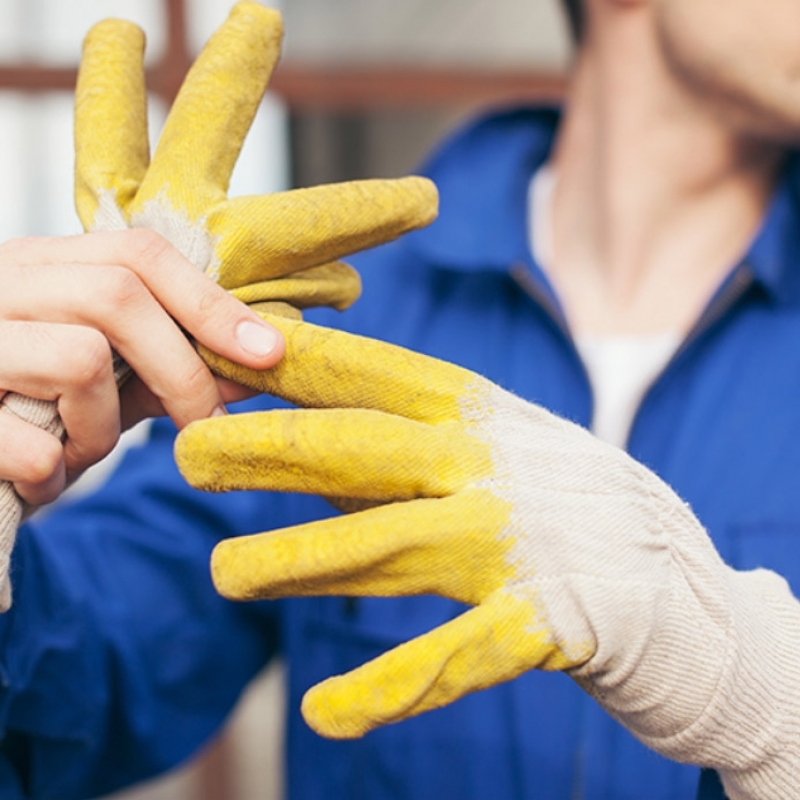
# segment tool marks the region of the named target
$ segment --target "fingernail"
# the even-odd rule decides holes
[[[210,417],[219,417],[228,415],[227,409],[222,405],[215,408],[211,413]]]
[[[260,357],[266,356],[273,352],[280,342],[280,334],[270,327],[247,320],[238,323],[235,334],[240,346],[251,354]]]

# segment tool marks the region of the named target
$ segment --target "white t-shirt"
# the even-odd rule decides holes
[[[576,336],[575,344],[588,375],[593,395],[593,411],[591,429],[600,439],[620,447],[625,447],[635,415],[646,392],[663,370],[680,345],[680,335],[672,330],[640,336],[633,335]],[[553,259],[552,200],[557,178],[552,168],[545,164],[534,174],[529,187],[528,206],[530,247],[536,261],[546,273]]]

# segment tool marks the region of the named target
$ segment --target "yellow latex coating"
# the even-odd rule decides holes
[[[284,301],[277,301],[263,301],[254,303],[252,307],[257,313],[264,314],[275,315],[291,319],[302,320],[302,313],[296,305],[291,305]]]
[[[361,281],[359,273],[347,264],[340,262],[331,263],[308,268],[284,277],[261,280],[231,289],[231,294],[244,303],[254,306],[291,297],[293,306],[297,309],[324,306],[331,307],[341,311],[347,309],[361,294]]]
[[[218,281],[224,288],[243,285],[252,281],[284,274],[290,266],[294,270],[333,260],[380,242],[393,240],[405,232],[430,224],[437,214],[438,193],[431,181],[417,176],[393,180],[369,180],[319,186],[266,196],[237,198],[211,211],[207,219],[208,230],[219,242],[215,251],[221,263]]]
[[[75,191],[77,212],[85,229],[92,229],[98,205],[98,192],[112,192],[120,209],[126,209],[134,197],[145,174],[149,161],[149,147],[147,129],[147,102],[142,62],[145,40],[142,31],[131,23],[120,20],[109,19],[95,25],[85,39],[82,60],[77,82],[75,106]]]
[[[215,32],[194,63],[177,96],[161,135],[152,162],[131,209],[132,214],[142,210],[143,204],[163,192],[173,207],[183,210],[191,221],[196,221],[211,207],[225,199],[231,173],[279,55],[283,30],[280,14],[256,2],[246,2],[235,4],[224,24]]]
[[[151,163],[148,154],[147,113],[142,55],[145,37],[135,25],[111,19],[97,24],[86,36],[76,95],[76,205],[86,230],[120,229],[127,226],[152,228],[168,238],[186,257],[229,290],[241,293],[245,303],[270,303],[273,310],[328,305],[343,311],[360,296],[360,279],[350,267],[330,263],[350,253],[388,241],[431,222],[437,214],[437,191],[430,181],[420,178],[355,182],[266,195],[227,199],[230,176],[279,54],[283,26],[279,12],[246,0],[234,5],[226,21],[210,39],[189,72],[171,110]]]
[[[296,321],[269,317],[269,321],[282,331],[287,342],[285,358],[275,367],[266,371],[249,370],[201,348],[204,358],[218,374],[260,391],[276,395],[298,405],[322,408],[353,407],[378,409],[410,419],[433,423],[462,420],[462,406],[484,381],[468,370],[397,347],[391,347],[382,342]]]
[[[514,568],[506,561],[511,542],[497,537],[509,518],[509,505],[482,490],[470,490],[459,497],[433,501],[426,499],[388,505],[344,517],[337,517],[281,530],[222,541],[213,552],[211,568],[216,589],[231,600],[247,600],[305,595],[390,596],[409,594],[437,594],[475,605],[514,576]],[[481,515],[473,514],[474,503],[482,503]],[[391,535],[401,526],[404,536]]]
[[[234,600],[326,595],[365,596],[440,595],[476,606],[467,613],[343,676],[333,677],[310,690],[303,702],[303,716],[318,733],[333,738],[350,738],[451,702],[466,694],[513,678],[531,668],[562,670],[584,664],[597,650],[590,631],[582,631],[568,642],[558,641],[547,622],[529,531],[521,521],[532,499],[516,486],[524,478],[525,464],[507,460],[508,437],[527,430],[513,415],[536,412],[467,370],[381,342],[294,321],[273,319],[288,341],[284,359],[277,367],[259,374],[207,357],[221,373],[305,407],[193,422],[178,435],[175,452],[180,471],[193,486],[214,491],[249,489],[314,493],[337,498],[340,506],[361,509],[349,514],[281,530],[220,542],[212,554],[211,571],[217,591]],[[554,423],[541,420],[533,435]],[[545,540],[552,534],[546,527],[540,533]]]
[[[203,420],[188,425],[176,443],[175,456],[182,473],[195,487],[216,492],[244,488],[331,495],[372,500],[405,500],[420,497],[444,497],[464,487],[468,480],[491,474],[491,458],[486,444],[464,434],[457,427],[433,426],[377,411],[334,409],[329,410],[275,411],[254,415],[232,415],[212,425]],[[370,430],[369,452],[364,452],[359,432]]]
[[[533,668],[564,669],[591,655],[592,644],[564,647],[554,640],[531,582],[536,566],[519,546],[514,493],[508,494],[509,463],[497,459],[496,437],[482,423],[491,410],[492,385],[464,369],[378,342],[270,316],[287,338],[287,355],[275,369],[262,372],[244,369],[200,350],[219,373],[307,408],[206,420],[187,427],[176,440],[177,463],[190,482],[211,490],[269,489],[336,495],[347,505],[378,504],[347,516],[219,545],[212,558],[213,577],[221,592],[236,599],[342,592],[350,595],[436,593],[477,605],[472,611],[348,674],[323,683],[308,694],[302,707],[309,723],[324,735],[346,738],[435,707]],[[343,308],[360,288],[345,265],[330,264],[348,252],[368,247],[430,222],[436,213],[436,189],[424,179],[366,182],[233,200],[226,198],[231,171],[278,55],[282,30],[279,14],[252,2],[241,2],[210,41],[191,70],[171,112],[152,163],[148,164],[140,34],[132,26],[111,22],[96,27],[87,38],[79,83],[77,123],[77,201],[87,228],[146,224],[165,235],[196,265],[253,305],[329,302]]]
[[[558,670],[574,666],[564,658],[532,603],[501,590],[482,604],[432,631],[400,646],[347,674],[330,678],[306,692],[302,705],[303,716],[310,726],[323,736],[336,739],[356,738],[381,725],[405,719],[450,703],[462,696],[512,679],[532,668]]]

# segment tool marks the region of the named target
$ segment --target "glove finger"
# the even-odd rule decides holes
[[[287,302],[275,300],[276,301],[261,301],[250,304],[252,309],[263,317],[271,315],[283,317],[296,320],[302,320],[302,314],[300,310]]]
[[[232,600],[274,599],[279,597],[336,595],[355,596],[390,596],[435,594],[475,605],[514,576],[514,567],[506,557],[513,544],[509,538],[497,538],[509,516],[508,505],[485,490],[469,490],[451,498],[418,500],[378,507],[344,517],[339,516],[286,529],[221,541],[212,554],[211,569],[215,585],[220,594]]]
[[[399,721],[448,704],[467,694],[510,680],[531,668],[564,669],[572,665],[561,654],[546,626],[545,621],[527,599],[502,591],[494,594],[482,604],[434,630],[400,646],[347,674],[330,678],[309,690],[303,699],[302,713],[309,726],[319,734],[334,739],[357,738],[380,726]]]
[[[95,25],[85,38],[76,89],[75,113],[76,207],[85,230],[125,228],[125,223],[117,209],[127,210],[146,171],[149,159],[149,148],[147,130],[147,104],[143,64],[144,34],[136,25],[119,20],[106,20]]]
[[[200,349],[202,357],[217,374],[254,389],[280,397],[296,405],[320,408],[369,408],[412,419],[433,423],[461,421],[470,409],[480,407],[490,386],[484,379],[460,367],[383,342],[297,321],[269,317],[268,321],[281,330],[286,340],[286,351],[283,360],[269,370],[255,371],[230,362],[205,349]]]
[[[279,57],[282,28],[280,13],[248,0],[235,5],[227,19],[211,38],[188,73],[169,114],[150,167],[135,201],[134,212],[142,211],[144,204],[164,192],[172,207],[185,213],[191,222],[196,222],[212,206],[224,200],[232,171],[273,69]]]
[[[492,465],[489,446],[454,427],[429,425],[370,410],[350,409],[279,410],[199,420],[183,429],[175,443],[175,456],[182,474],[193,486],[209,491],[252,489],[329,495],[374,500],[392,500],[448,496],[463,487],[468,481],[491,475]]]
[[[207,228],[217,241],[216,250],[217,262],[208,271],[225,288],[235,288],[257,281],[277,277],[335,260],[349,254],[392,240],[409,231],[430,224],[437,215],[438,194],[434,184],[427,179],[414,177],[393,180],[368,180],[318,186],[269,195],[236,198],[209,211]]]
[[[315,267],[310,267],[287,276],[255,282],[232,289],[231,294],[244,303],[254,306],[262,303],[278,301],[287,302],[298,309],[326,306],[342,311],[352,305],[361,294],[361,280],[358,272],[348,265],[341,262],[333,262]]]

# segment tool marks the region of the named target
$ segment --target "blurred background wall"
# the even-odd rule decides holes
[[[567,31],[555,0],[269,0],[264,4],[281,9],[285,22],[284,55],[235,171],[230,194],[261,193],[350,178],[403,175],[413,170],[434,142],[447,130],[480,108],[514,101],[557,102],[569,56]],[[81,231],[72,203],[72,93],[82,37],[93,22],[112,15],[134,20],[146,30],[148,41],[146,62],[151,93],[151,137],[155,143],[164,114],[193,56],[228,12],[231,0],[0,0],[0,241],[28,234],[69,234]],[[282,666],[270,666],[243,697],[223,733],[192,762],[159,779],[114,796],[113,800],[278,800],[282,795]],[[81,481],[74,491],[84,491],[102,478],[115,460],[114,454]],[[124,448],[146,434],[146,424],[125,435]]]

